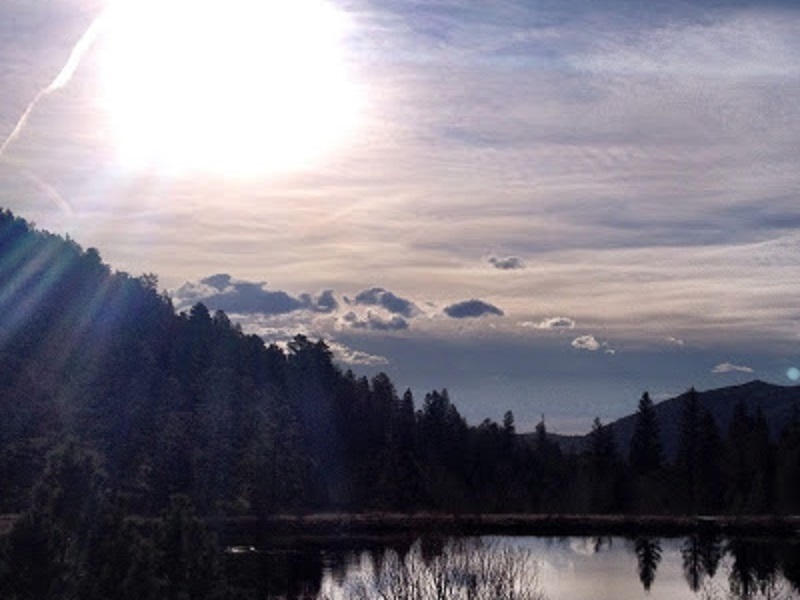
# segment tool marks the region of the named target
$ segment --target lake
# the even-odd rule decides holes
[[[706,600],[724,600],[730,598],[769,598],[773,600],[800,598],[800,543],[799,539],[724,538],[710,534],[671,538],[494,536],[453,538],[437,537],[389,537],[358,539],[283,539],[263,548],[229,547],[229,564],[243,583],[258,590],[261,598],[312,598],[337,600],[407,597],[399,591],[435,586],[447,593],[443,596],[419,594],[417,598],[502,598],[526,600],[615,600],[696,598]]]

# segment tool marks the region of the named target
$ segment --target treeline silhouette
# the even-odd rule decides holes
[[[13,535],[42,535],[49,553],[64,537],[63,560],[78,553],[74,531],[93,530],[85,524],[112,521],[116,513],[166,519],[170,511],[207,515],[264,515],[296,511],[382,511],[640,513],[797,513],[800,506],[800,418],[796,415],[773,440],[762,414],[738,410],[728,430],[722,432],[690,391],[681,412],[679,453],[674,461],[665,460],[649,396],[641,397],[630,453],[620,453],[610,428],[596,420],[585,452],[565,454],[547,433],[543,419],[530,439],[517,435],[511,411],[501,421],[468,425],[444,389],[429,392],[418,403],[409,390],[400,394],[385,373],[368,379],[337,367],[327,343],[298,335],[282,348],[245,333],[220,310],[212,314],[202,303],[178,314],[152,274],[135,277],[109,269],[95,249],[84,250],[74,241],[37,230],[8,211],[1,212],[0,223],[0,513],[24,513]],[[65,467],[65,457],[81,467]]]
[[[201,303],[178,315],[152,274],[136,278],[109,270],[94,249],[83,250],[73,241],[32,229],[26,222],[6,211],[0,217],[0,478],[4,483],[0,511],[24,511],[49,451],[69,437],[97,456],[107,487],[124,495],[132,512],[145,515],[159,514],[174,493],[187,495],[201,514],[251,514],[316,510],[434,510],[482,512],[797,513],[800,506],[800,421],[797,412],[774,440],[760,411],[750,414],[740,404],[727,431],[719,431],[713,417],[702,408],[693,389],[685,395],[680,418],[679,448],[675,460],[667,461],[660,443],[659,422],[647,392],[640,399],[629,452],[620,453],[611,429],[596,419],[584,452],[565,454],[549,437],[543,419],[533,436],[516,436],[513,413],[507,412],[501,424],[488,420],[470,427],[444,390],[430,391],[418,404],[410,391],[400,392],[383,372],[369,379],[338,368],[327,344],[298,335],[283,349],[246,334],[221,311],[211,314]]]

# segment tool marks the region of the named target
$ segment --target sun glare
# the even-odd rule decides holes
[[[322,0],[118,0],[108,8],[102,55],[103,102],[107,108],[117,149],[124,164],[180,172],[204,172],[230,176],[254,176],[302,168],[336,147],[354,126],[359,107],[359,95],[347,72],[343,43],[347,23],[344,15]]]

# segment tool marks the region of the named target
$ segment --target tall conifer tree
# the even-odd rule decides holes
[[[653,403],[648,392],[644,392],[639,402],[636,418],[635,427],[630,447],[629,462],[635,473],[642,475],[655,471],[661,468],[663,461],[663,451],[659,424]]]

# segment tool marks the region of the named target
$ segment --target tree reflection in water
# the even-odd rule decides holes
[[[720,588],[720,586],[709,583],[704,586],[699,596],[701,600],[795,600],[798,598],[797,593],[784,581],[774,581],[767,586],[747,592],[740,590],[731,589],[727,591]]]
[[[685,538],[681,548],[681,554],[685,579],[691,590],[697,593],[705,600],[729,600],[768,598],[774,600],[797,598],[800,590],[791,583],[791,572],[785,568],[791,563],[783,557],[796,556],[797,544],[778,544],[773,540],[731,539],[726,541],[716,534],[696,534]],[[720,564],[727,555],[725,563],[728,573],[728,589],[724,590],[718,582],[713,581]]]
[[[639,537],[634,540],[634,547],[637,558],[639,578],[643,586],[645,591],[649,591],[651,586],[655,579],[655,575],[662,556],[662,548],[659,540],[654,538]]]
[[[539,565],[529,551],[495,543],[488,543],[473,539],[449,541],[438,555],[426,557],[419,542],[402,558],[393,550],[388,550],[378,558],[364,552],[359,565],[349,571],[343,580],[325,585],[318,600],[337,600],[341,599],[366,600],[377,598],[388,600],[431,600],[443,598],[450,600],[546,600],[539,587]]]
[[[698,592],[701,588],[705,579],[713,579],[723,555],[722,541],[720,537],[714,534],[701,533],[688,536],[684,541],[681,548],[682,563],[685,578],[692,592]]]
[[[727,539],[717,534],[705,533],[678,539],[639,537],[622,544],[620,538],[598,537],[574,538],[448,538],[430,535],[415,541],[412,537],[333,542],[322,540],[261,549],[257,552],[227,555],[229,580],[239,588],[253,590],[259,599],[271,598],[333,600],[396,599],[411,600],[475,598],[540,599],[551,593],[555,597],[582,598],[652,598],[684,597],[699,600],[800,599],[800,542],[796,539]],[[603,585],[622,585],[629,595],[616,597],[613,591],[603,595]],[[633,577],[632,559],[637,561],[638,580],[623,582],[624,574]],[[597,587],[597,596],[588,596]]]

